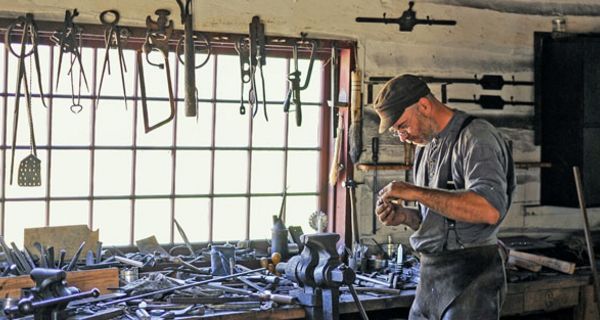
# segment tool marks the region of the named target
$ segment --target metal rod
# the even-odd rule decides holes
[[[266,268],[261,268],[230,275],[218,277],[206,280],[191,283],[179,286],[164,289],[150,292],[116,300],[105,303],[98,304],[98,306],[103,307],[107,306],[121,303],[133,300],[147,297],[157,295],[161,295],[173,292],[179,290],[181,290],[213,282],[234,278],[240,276],[257,272],[264,271]]]
[[[251,149],[248,147],[204,147],[200,146],[196,147],[192,146],[179,146],[175,147],[171,146],[97,146],[73,145],[72,146],[66,145],[58,145],[56,146],[46,145],[44,146],[36,146],[37,149],[46,150],[52,149],[55,150],[90,150],[93,148],[97,150],[145,150],[158,151],[162,150],[167,151],[180,151],[184,150],[189,151],[210,151],[214,150],[219,151],[247,151]],[[286,149],[285,147],[253,147],[252,151],[321,151],[321,147],[290,147]],[[16,150],[28,150],[32,147],[28,145],[17,145]],[[6,150],[8,146],[0,147],[0,149]],[[519,162],[516,163],[518,166]]]
[[[1,153],[2,161],[2,165],[0,169],[1,172],[0,177],[3,183],[0,187],[0,195],[1,199],[5,199],[6,189],[5,191],[6,171],[6,151],[7,129],[7,112],[8,106],[7,97],[5,96],[2,100],[2,115],[3,113],[2,122],[2,149]],[[3,62],[4,68],[3,81],[3,91],[6,92],[8,91],[8,55],[5,51]],[[0,235],[4,237],[5,231],[5,202],[0,200]]]
[[[209,199],[209,203],[208,236],[208,241],[212,243],[213,237],[214,213],[214,195],[213,197],[215,178],[214,180],[215,168],[215,153],[216,137],[215,139],[216,131],[216,102],[213,102],[211,106],[212,108],[211,131],[211,145],[210,168]],[[215,99],[217,94],[217,72],[218,56],[214,56],[212,75],[213,87],[212,94],[212,98]]]
[[[597,271],[596,262],[592,239],[586,207],[584,195],[584,191],[582,183],[581,178],[579,167],[575,166],[574,165],[573,170],[576,186],[579,203],[581,211],[583,217],[584,227],[584,232],[587,245],[588,257],[589,257],[592,274],[594,289],[595,298],[597,307],[596,310],[600,317],[600,281],[598,277]]]
[[[48,82],[49,86],[48,91],[48,107],[47,130],[48,139],[46,168],[47,168],[46,176],[45,199],[45,226],[49,226],[51,213],[50,211],[51,187],[52,157],[53,145],[52,147],[53,139],[52,141],[53,135],[52,133],[54,101],[53,95],[54,91],[54,53],[55,46],[49,47],[50,54],[49,57],[49,78]]]
[[[387,287],[390,287],[390,284],[379,280],[368,277],[362,275],[356,274],[356,277],[357,279],[369,282]]]
[[[133,106],[132,133],[132,153],[131,176],[131,185],[130,194],[131,198],[130,209],[130,245],[133,245],[134,241],[135,225],[135,207],[137,198],[135,194],[136,190],[137,154],[137,130],[138,108],[139,103],[137,99],[135,99]],[[133,95],[137,98],[139,94],[138,90],[139,82],[139,78],[138,74],[139,70],[137,63],[137,59],[134,59],[135,63],[134,68],[134,90]]]
[[[90,153],[89,182],[89,193],[90,197],[92,197],[89,203],[88,216],[88,225],[91,231],[93,230],[94,222],[94,205],[93,201],[94,191],[94,184],[95,160],[96,126],[96,115],[97,110],[96,105],[96,99],[92,99],[91,108],[91,114],[90,147],[91,145]],[[91,88],[92,92],[96,92],[97,86],[97,50],[95,47],[93,50],[92,79],[92,86]]]
[[[369,320],[369,318],[363,306],[353,285],[352,284],[348,284],[348,287],[351,294],[358,309],[361,316],[363,320]]]

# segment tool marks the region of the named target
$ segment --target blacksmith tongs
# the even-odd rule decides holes
[[[12,151],[10,173],[10,183],[12,186],[16,144],[18,128],[18,120],[20,104],[21,88],[23,86],[25,93],[30,131],[30,140],[33,154],[36,155],[35,140],[33,128],[32,112],[31,107],[31,95],[26,72],[25,62],[25,58],[32,55],[35,62],[41,99],[43,104],[46,106],[43,98],[39,60],[37,49],[38,42],[37,31],[37,27],[33,19],[33,15],[29,13],[24,17],[20,15],[15,22],[8,26],[5,36],[5,45],[11,53],[19,59],[18,65],[15,98],[15,102],[13,122]],[[20,45],[20,53],[16,53],[12,47],[10,39],[12,31],[16,29],[22,29]],[[26,50],[26,46],[31,43],[32,48],[28,53]]]
[[[96,104],[96,108],[98,107],[101,95],[101,91],[105,72],[108,66],[108,74],[111,75],[110,66],[109,52],[111,48],[116,48],[118,52],[122,86],[123,92],[123,100],[125,105],[125,109],[127,109],[127,98],[125,80],[125,76],[124,74],[127,70],[122,48],[122,41],[126,41],[129,36],[129,32],[128,29],[119,27],[118,24],[120,17],[119,12],[115,10],[106,10],[101,13],[99,17],[100,21],[105,27],[104,35],[105,45],[105,53],[97,95]]]

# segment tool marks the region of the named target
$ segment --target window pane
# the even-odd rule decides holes
[[[92,103],[90,99],[82,99],[80,103],[83,107],[78,113],[74,113],[71,108],[73,104],[71,100],[62,98],[53,100],[52,115],[53,118],[52,131],[53,129],[52,140],[53,145],[90,145],[91,138],[90,135],[91,129],[90,124]]]
[[[5,205],[5,233],[4,237],[6,242],[9,244],[14,241],[20,249],[22,247],[24,238],[24,228],[28,228],[43,227],[45,218],[45,203],[42,201],[20,202],[12,202],[8,201]]]
[[[200,103],[198,107],[198,119],[194,118],[185,117],[185,107],[183,102],[179,102],[178,107],[177,139],[177,146],[210,146],[211,142],[212,126],[212,104],[208,103]]]
[[[263,69],[265,77],[265,84],[267,101],[283,101],[287,93],[287,84],[288,80],[286,71],[288,59],[284,58],[267,58],[267,62]],[[262,90],[260,78],[260,71],[257,70],[256,79],[259,90]],[[262,101],[262,91],[259,91],[258,95],[260,100]]]
[[[219,146],[248,146],[249,117],[251,117],[251,112],[247,111],[245,115],[240,115],[239,110],[239,104],[221,103],[216,106],[216,124],[215,143]]]
[[[317,210],[318,202],[318,196],[288,196],[286,200],[286,226],[301,226],[304,233],[314,233],[315,231],[309,227],[309,218],[311,214]]]
[[[40,105],[34,104],[32,106],[32,113],[34,133],[36,145],[39,146],[46,145],[48,140],[47,131],[47,118],[48,110]],[[30,130],[27,109],[27,105],[24,97],[21,97],[20,102],[17,129],[17,146],[30,146]],[[10,96],[7,100],[7,112],[6,121],[7,125],[6,132],[6,142],[8,147],[12,146],[12,141],[14,126],[14,118],[15,98]]]
[[[139,150],[137,154],[136,191],[136,195],[145,195],[170,194],[171,190],[171,172],[172,160],[170,151],[153,151]]]
[[[79,225],[87,225],[88,223],[89,201],[50,201],[50,226]]]
[[[93,229],[100,229],[99,238],[103,243],[105,245],[124,245],[129,244],[130,230],[131,221],[130,216],[131,201],[127,200],[96,200],[94,203],[94,210]]]
[[[133,106],[132,102],[127,110],[125,110],[123,105],[116,102],[116,100],[106,100],[108,101],[103,101],[96,111],[96,145],[103,146],[128,146],[132,145],[132,133]]]
[[[247,169],[247,151],[215,151],[214,193],[246,193]]]
[[[155,66],[149,65],[144,54],[142,54],[143,69],[145,80],[145,84],[146,94],[148,98],[155,97],[161,97],[165,98],[169,97],[168,86],[166,75],[166,68],[161,69]],[[171,52],[169,55],[169,65],[171,73],[170,74],[172,85],[172,89],[175,90],[175,79],[176,61],[175,54]],[[149,60],[153,63],[158,64],[164,64],[163,54],[158,51],[153,51],[149,56]],[[139,94],[141,98],[141,90]],[[175,91],[173,91],[174,95]]]
[[[283,171],[284,152],[264,151],[253,151],[252,156],[252,167],[251,190],[252,193],[264,193],[283,192]]]
[[[21,198],[40,197],[44,197],[47,184],[46,177],[47,179],[47,151],[43,150],[37,150],[37,158],[41,160],[41,186],[37,187],[22,187],[18,185],[18,172],[20,163],[28,156],[30,155],[30,150],[17,150],[15,154],[13,177],[13,184],[10,186],[10,157],[11,153],[10,149],[7,149],[6,154],[6,180],[4,183],[7,198]]]
[[[214,241],[220,241],[241,240],[245,238],[245,227],[247,223],[246,218],[246,198],[214,198],[214,230],[213,235]]]
[[[95,195],[109,196],[110,195],[127,195],[131,193],[132,152],[128,150],[124,151],[118,150],[96,150],[95,155],[94,190]]]
[[[267,105],[269,121],[267,123],[262,117],[257,120],[253,121],[253,147],[283,147],[285,135],[284,127],[287,113],[283,112],[282,106],[278,104],[270,104]]]
[[[318,184],[319,154],[317,151],[289,151],[288,154],[288,192],[313,192],[318,190]]]
[[[253,197],[251,201],[250,230],[250,239],[271,239],[271,230],[273,223],[273,215],[278,215],[283,197]]]
[[[170,230],[170,200],[166,199],[152,199],[150,200],[137,200],[135,206],[135,233],[134,240],[142,239],[154,235],[157,239],[159,243],[166,243],[170,242],[169,234]]]
[[[317,147],[320,145],[319,136],[319,128],[321,107],[317,106],[304,105],[306,106],[302,106],[302,124],[299,128],[296,124],[295,112],[290,112],[289,117],[289,124],[288,145],[291,147]]]
[[[239,100],[241,81],[240,63],[239,56],[235,55],[219,55],[217,69],[217,99],[232,99]],[[244,87],[248,87],[247,83]],[[239,111],[239,108],[235,109]],[[238,102],[237,106],[239,106]]]
[[[175,199],[175,211],[176,218],[188,237],[189,241],[196,242],[208,241],[209,221],[209,217],[208,213],[209,209],[209,199]],[[183,243],[183,241],[176,229],[175,232],[175,243]]]
[[[176,193],[181,194],[208,194],[210,182],[210,152],[206,151],[177,151],[177,158]]]
[[[208,99],[212,98],[213,84],[213,79],[214,59],[215,55],[211,55],[209,59],[205,65],[195,71],[196,87],[198,91],[198,95],[200,99]],[[178,97],[182,99],[185,95],[185,67],[180,64],[179,67],[179,78]],[[195,58],[196,66],[200,65],[206,58],[206,54],[201,54],[197,53]],[[202,117],[202,114],[199,115]]]
[[[109,54],[110,68],[107,63],[102,83],[102,87],[100,91],[95,94],[110,97],[114,99],[108,99],[104,98],[99,100],[98,108],[105,107],[116,108],[121,110],[125,110],[125,104],[122,99],[123,95],[123,86],[121,78],[121,73],[118,50],[114,49],[108,49]],[[132,96],[134,91],[134,86],[135,62],[136,58],[134,50],[123,50],[123,54],[125,61],[124,67],[125,91],[127,96]],[[99,88],[106,52],[104,48],[97,48],[97,91]],[[127,109],[131,109],[133,105],[133,101],[127,100]]]
[[[90,156],[90,151],[68,150],[55,150],[52,152],[51,181],[51,196],[85,196],[89,195]]]

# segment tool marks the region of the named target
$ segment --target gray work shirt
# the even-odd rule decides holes
[[[420,159],[416,156],[414,165],[415,171],[414,180],[416,185],[442,189],[446,189],[450,168],[456,190],[468,190],[480,195],[499,211],[500,218],[497,224],[471,223],[456,221],[456,231],[460,244],[456,240],[455,232],[448,232],[448,222],[445,217],[423,205],[418,204],[422,220],[420,227],[410,238],[411,245],[417,252],[434,253],[446,250],[460,249],[461,244],[465,247],[471,247],[495,244],[497,240],[496,236],[501,222],[505,217],[510,205],[515,186],[514,165],[510,149],[507,142],[489,122],[479,118],[475,119],[459,133],[463,121],[469,116],[465,113],[455,109],[452,119],[432,142],[423,147],[417,147],[417,154],[422,153]],[[449,150],[456,139],[453,150]]]

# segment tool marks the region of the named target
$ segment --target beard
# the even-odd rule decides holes
[[[411,143],[418,146],[425,146],[428,144],[437,136],[438,132],[437,127],[435,123],[432,119],[427,117],[421,113],[417,109],[417,120],[419,123],[420,132],[418,135],[409,137],[404,141]]]

